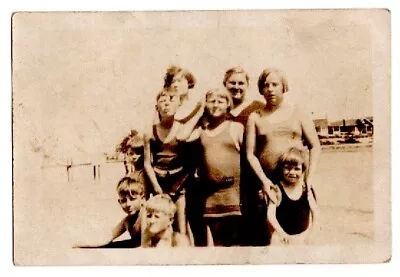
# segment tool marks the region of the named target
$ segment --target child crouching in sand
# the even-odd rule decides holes
[[[74,246],[74,248],[128,248],[139,247],[141,242],[141,226],[142,206],[145,201],[144,184],[139,180],[128,177],[123,177],[119,182],[117,186],[118,201],[123,211],[127,214],[113,230],[109,235],[95,242],[81,244],[79,243]],[[113,241],[126,232],[129,232],[131,239],[122,241]]]
[[[307,171],[306,156],[303,150],[295,148],[290,148],[286,153],[282,154],[278,161],[277,172],[280,176],[280,180],[273,189],[277,192],[278,200],[276,204],[269,200],[267,218],[273,232],[271,240],[271,244],[304,244],[306,239],[310,234],[311,230],[315,228],[317,216],[317,205],[313,191],[307,185],[304,180],[304,173]]]
[[[179,247],[190,246],[190,242],[186,236],[177,232],[174,232],[172,226],[176,210],[176,206],[168,194],[159,194],[148,199],[145,205],[145,215],[142,219],[142,226],[144,226],[142,230],[142,241],[141,246],[145,248],[156,247]]]

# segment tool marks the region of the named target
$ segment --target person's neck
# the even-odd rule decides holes
[[[304,182],[302,178],[300,178],[297,182],[291,183],[284,180],[281,181],[281,183],[285,188],[290,189],[294,189],[298,187],[298,186],[302,186]]]
[[[239,103],[233,103],[233,109],[231,109],[230,113],[234,116],[238,116],[247,106],[249,102],[248,100],[244,99]]]
[[[210,129],[214,129],[221,125],[226,119],[226,115],[222,115],[224,116],[216,117],[211,117],[209,121],[209,124],[208,128]]]
[[[155,246],[161,243],[171,244],[172,243],[172,239],[173,231],[172,226],[169,226],[169,227],[159,233],[152,236],[151,241],[152,239],[152,244],[156,244],[153,246]]]
[[[246,102],[246,99],[244,98],[240,101],[236,101],[238,102],[233,101],[233,109],[235,109],[239,107]]]
[[[265,107],[265,109],[269,112],[273,112],[280,108],[283,104],[283,99],[281,103],[280,101],[280,103],[275,105],[269,104],[267,103]]]
[[[163,128],[170,129],[172,126],[174,122],[174,117],[172,116],[170,117],[162,118],[160,122],[160,124]]]

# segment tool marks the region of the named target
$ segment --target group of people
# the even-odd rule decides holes
[[[312,183],[320,151],[320,145],[313,121],[299,106],[285,101],[284,96],[289,90],[287,78],[282,70],[275,68],[267,68],[259,75],[258,90],[266,102],[249,101],[245,95],[250,82],[248,74],[239,66],[227,70],[223,79],[223,87],[209,90],[198,98],[194,89],[196,80],[192,73],[180,67],[172,66],[166,71],[163,88],[156,97],[156,114],[151,128],[138,140],[138,133],[131,137],[135,141],[126,166],[126,176],[119,181],[117,188],[119,203],[127,215],[113,231],[111,236],[101,243],[81,245],[79,247],[113,247],[204,246],[262,246],[274,243],[304,243],[317,223],[318,213],[315,194]],[[113,241],[126,231],[131,235],[131,240],[120,242]]]

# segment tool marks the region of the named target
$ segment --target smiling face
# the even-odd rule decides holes
[[[221,95],[217,93],[212,93],[206,96],[206,110],[209,116],[210,116],[214,118],[219,118],[227,114],[229,105],[228,99],[222,95]]]
[[[281,76],[275,72],[271,72],[267,77],[265,80],[264,85],[262,92],[268,106],[278,106],[282,103],[283,99],[284,89]]]
[[[303,176],[303,168],[302,164],[298,164],[300,163],[296,164],[284,164],[282,169],[282,173],[284,181],[289,185],[293,185],[298,183],[298,182]]]
[[[132,193],[123,193],[125,194],[120,194],[119,197],[118,201],[123,211],[129,215],[135,214],[140,208],[142,203],[142,199],[141,195]]]
[[[246,91],[248,87],[248,83],[247,81],[246,74],[244,73],[233,73],[233,74],[229,76],[224,84],[227,89],[231,94],[234,105],[238,105],[242,103],[244,100]]]

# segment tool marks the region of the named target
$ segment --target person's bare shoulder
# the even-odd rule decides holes
[[[231,130],[236,134],[240,134],[244,132],[244,127],[241,123],[237,122],[232,122],[231,125]]]
[[[189,239],[186,235],[178,233],[179,232],[174,232],[173,235],[172,242],[172,246],[175,247],[191,247]]]

